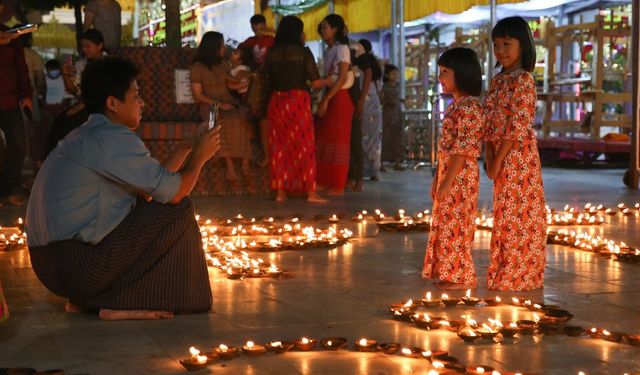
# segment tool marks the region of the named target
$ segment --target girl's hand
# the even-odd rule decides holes
[[[355,114],[354,112],[355,117],[360,118],[363,112],[363,107],[364,103],[360,102],[359,102],[355,110]]]
[[[453,181],[448,179],[444,179],[437,190],[436,197],[437,201],[441,201],[445,198],[450,195],[453,185]]]
[[[316,112],[316,115],[319,117],[324,117],[324,116],[326,113],[328,105],[328,101],[325,96],[320,102],[318,105]]]

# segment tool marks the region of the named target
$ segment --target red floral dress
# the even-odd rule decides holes
[[[456,177],[449,196],[442,201],[434,200],[432,222],[422,275],[426,279],[433,279],[472,286],[476,286],[476,275],[471,254],[475,231],[475,223],[479,186],[479,171],[477,159],[480,155],[480,149],[483,127],[482,108],[477,98],[468,96],[456,100],[448,106],[443,122],[441,138],[438,151],[438,184],[441,183],[449,166],[452,154],[466,157],[462,169]]]
[[[545,253],[547,221],[541,167],[536,138],[532,126],[535,118],[536,96],[536,86],[531,74],[521,69],[512,72],[500,74],[493,79],[485,100],[484,113],[486,122],[485,135],[486,140],[491,142],[496,153],[502,140],[511,140],[515,142],[503,161],[502,167],[494,178],[494,224],[491,240],[491,257],[488,272],[488,289],[495,290],[521,291],[542,288],[546,257]]]

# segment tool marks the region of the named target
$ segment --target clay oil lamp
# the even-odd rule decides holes
[[[432,361],[432,366],[437,369],[448,369],[455,370],[461,373],[465,373],[465,366],[461,365],[459,360],[455,357],[447,355],[448,356],[441,356],[436,360]]]
[[[416,347],[405,347],[400,350],[401,355],[402,355],[409,358],[419,358],[424,350],[424,349]]]
[[[303,337],[301,338],[293,341],[296,350],[301,351],[310,351],[316,346],[317,342],[317,340],[310,338]]]
[[[405,217],[405,210],[403,209],[399,209],[397,213],[394,217],[394,219],[398,221],[402,221]]]
[[[578,337],[584,334],[585,330],[581,327],[577,326],[568,326],[564,327],[564,332],[567,336],[574,337]]]
[[[545,311],[545,315],[541,318],[541,322],[552,323],[558,324],[565,323],[574,317],[569,311],[560,309],[550,309]]]
[[[241,270],[231,267],[230,266],[227,270],[227,278],[233,280],[241,279],[243,275],[243,273]]]
[[[263,273],[261,269],[256,267],[256,268],[251,269],[251,270],[248,275],[249,277],[254,278],[259,278],[263,276]]]
[[[385,220],[385,215],[378,209],[377,208],[374,212],[374,220],[378,222],[381,222]]]
[[[442,294],[442,295],[441,299],[443,304],[447,307],[451,307],[455,306],[460,302],[460,298],[456,297],[450,297],[446,294]]]
[[[22,218],[20,217],[19,217],[16,224],[17,227],[20,232],[24,232],[25,227],[24,226],[24,222]]]
[[[189,371],[196,371],[205,368],[208,364],[208,357],[204,355],[201,355],[199,350],[192,346],[189,350],[191,355],[191,357],[187,359],[180,360],[181,365]]]
[[[432,308],[440,306],[442,300],[438,298],[433,299],[432,296],[431,292],[427,292],[424,299],[421,300],[423,306],[427,307],[428,308]]]
[[[640,335],[627,335],[626,338],[629,344],[635,346],[640,346]]]
[[[441,327],[442,327],[452,332],[458,332],[458,330],[466,325],[466,322],[463,320],[444,320],[440,322]]]
[[[354,346],[357,351],[362,352],[374,352],[377,348],[378,343],[376,340],[363,338],[355,342]]]
[[[462,301],[465,305],[470,306],[475,306],[480,302],[480,298],[471,296],[471,289],[468,289],[466,292],[465,296],[461,298]]]
[[[243,352],[248,356],[253,357],[257,357],[262,355],[266,353],[267,350],[265,346],[256,344],[252,341],[247,341],[247,343],[243,346],[242,347]]]
[[[480,335],[476,333],[473,329],[469,327],[465,327],[465,328],[460,329],[457,334],[462,340],[468,343],[474,343],[480,339],[481,337]]]
[[[332,223],[336,223],[339,222],[340,219],[339,218],[336,214],[331,215],[328,219],[328,221]]]
[[[218,347],[214,348],[214,353],[218,354],[219,358],[225,360],[229,360],[239,356],[240,352],[240,348],[234,347],[229,347],[224,344],[220,344]]]
[[[320,347],[325,350],[335,351],[344,348],[347,344],[347,339],[342,337],[332,337],[328,338],[324,338],[320,340]]]
[[[518,320],[516,323],[517,327],[520,329],[519,333],[528,335],[529,334],[533,334],[536,328],[536,322],[532,320]]]
[[[431,321],[428,324],[430,329],[438,329],[442,327],[448,323],[446,319],[442,317],[430,317]]]
[[[617,215],[617,212],[609,208],[605,209],[604,213],[608,215],[613,216]]]
[[[366,214],[361,213],[357,213],[352,219],[352,221],[357,222],[363,222]],[[364,212],[366,212],[365,210]]]
[[[426,329],[431,329],[431,324],[432,320],[430,316],[426,313],[417,313],[412,316],[412,319],[417,328]]]
[[[446,351],[440,350],[435,349],[433,350],[427,350],[422,352],[421,355],[426,359],[430,361],[435,361],[442,357],[446,357],[450,354]]]
[[[499,334],[498,330],[483,322],[482,327],[481,327],[476,330],[476,333],[480,335],[482,339],[493,339]]]
[[[272,341],[265,345],[267,351],[272,352],[276,354],[282,354],[290,350],[295,345],[291,342],[283,341]]]
[[[473,375],[478,375],[485,374],[490,375],[494,372],[494,368],[487,366],[470,366],[466,368],[466,374]]]
[[[500,333],[504,337],[510,338],[514,336],[516,334],[520,332],[520,330],[518,326],[515,322],[511,322],[507,325],[501,325],[498,329]]]
[[[523,307],[524,304],[525,303],[518,298],[514,297],[511,300],[511,304],[514,306],[519,307]]]
[[[396,353],[400,350],[401,346],[399,343],[382,343],[377,346],[377,350],[378,350],[386,354],[387,354],[391,355]]]
[[[603,334],[603,330],[595,327],[593,327],[587,332],[591,338],[595,339],[599,339],[602,338]]]
[[[283,271],[278,268],[278,267],[274,265],[270,265],[268,269],[266,271],[267,275],[272,278],[276,278],[280,277],[283,273]]]
[[[484,301],[487,305],[492,307],[501,305],[502,303],[502,299],[498,296],[494,297],[496,298],[485,298]]]
[[[602,331],[602,339],[606,340],[607,341],[614,342],[618,343],[622,341],[623,337],[623,334],[619,332],[612,332],[605,329],[603,330]]]

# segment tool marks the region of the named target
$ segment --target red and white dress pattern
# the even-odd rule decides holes
[[[488,288],[492,290],[521,291],[542,288],[546,258],[545,252],[547,223],[546,218],[546,208],[540,162],[535,134],[532,127],[534,122],[537,96],[535,83],[530,73],[520,69],[513,72],[499,74],[492,81],[485,100],[484,113],[486,122],[485,137],[494,146],[494,151],[498,150],[503,140],[513,140],[514,144],[504,160],[501,168],[497,173],[494,180],[494,224],[491,240],[491,257],[488,272]]]
[[[441,201],[434,200],[432,221],[422,274],[423,278],[443,281],[472,286],[476,286],[476,276],[471,251],[473,246],[479,185],[479,170],[477,160],[480,154],[483,127],[482,108],[476,97],[467,96],[456,100],[448,106],[443,122],[441,138],[438,151],[438,184],[441,183],[449,167],[452,154],[465,157],[464,166],[456,177],[450,194]]]

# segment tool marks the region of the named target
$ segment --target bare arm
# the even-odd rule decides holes
[[[489,166],[492,167],[493,174],[494,178],[500,171],[502,167],[502,164],[506,156],[512,148],[516,141],[506,139],[502,141],[496,153],[493,163]]]
[[[356,113],[358,116],[362,114],[364,103],[372,81],[372,69],[368,68],[364,70],[364,74],[363,87],[362,93],[359,99],[358,106],[356,109]]]
[[[169,156],[169,158],[162,163],[165,168],[171,172],[177,172],[183,165],[188,156],[191,152],[191,147],[184,144],[178,146],[176,150]]]
[[[349,68],[349,62],[339,62],[339,73],[337,78],[334,84],[324,96],[318,106],[317,112],[318,116],[323,117],[326,112],[329,100],[339,92],[347,79],[347,75]]]
[[[489,174],[490,168],[493,166],[495,159],[493,142],[489,141],[488,140],[485,144],[485,161],[487,169],[487,174]],[[491,175],[487,176],[491,179],[493,179],[494,175]]]
[[[174,204],[178,203],[191,192],[196,183],[202,168],[207,161],[220,149],[220,134],[219,127],[205,133],[200,140],[194,149],[192,154],[185,165],[179,172],[181,176],[181,183],[175,195],[169,203]]]
[[[446,197],[450,192],[453,186],[456,177],[462,169],[465,161],[468,157],[460,155],[452,155],[449,162],[449,166],[443,177],[442,181],[437,191],[437,199],[440,200]]]
[[[87,31],[93,24],[96,14],[96,13],[90,10],[85,9],[84,14],[85,12],[85,17],[83,27],[83,31]]]

